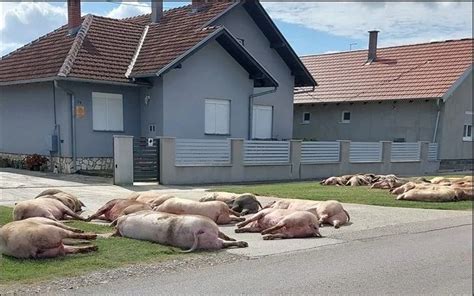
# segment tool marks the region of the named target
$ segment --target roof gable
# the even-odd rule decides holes
[[[473,48],[472,39],[457,40],[383,48],[377,49],[377,61],[367,65],[367,50],[308,56],[300,58],[314,76],[318,78],[319,86],[313,91],[306,91],[295,95],[295,103],[341,102],[394,100],[407,99],[411,100],[422,99],[441,98],[455,82],[472,64],[472,52]]]

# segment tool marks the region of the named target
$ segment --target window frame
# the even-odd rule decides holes
[[[472,132],[472,121],[469,125],[469,123],[464,123],[463,126],[463,135],[462,140],[466,142],[471,142],[473,141]],[[470,115],[472,118],[473,113],[472,111],[467,111],[466,110],[465,115]],[[468,133],[470,130],[470,134],[468,137]]]
[[[92,118],[92,130],[95,132],[124,132],[124,105],[123,94],[119,93],[99,92],[91,92]],[[120,116],[121,128],[117,129],[109,128],[109,110],[108,105],[109,107],[108,100],[112,99],[120,99],[121,112]],[[94,110],[94,106],[97,103],[94,103],[94,99],[106,99],[106,113],[102,115],[106,116],[106,125],[105,129],[99,128],[95,126],[94,121],[94,112],[99,112]]]
[[[303,112],[302,117],[301,125],[302,124],[309,124],[311,120],[311,112]],[[307,114],[309,115],[309,119],[307,120],[305,120],[305,115]]]
[[[342,110],[341,117],[341,123],[350,123],[352,118],[351,119],[352,115],[351,117],[351,111],[344,110],[343,112]],[[344,115],[348,113],[349,114],[349,118],[348,120],[344,119]]]
[[[204,101],[204,135],[215,136],[230,136],[231,126],[231,100],[229,99],[215,98],[205,98]],[[221,101],[222,102],[227,102],[228,110],[228,117],[227,119],[228,123],[227,128],[227,132],[225,133],[218,133],[215,127],[214,132],[210,132],[206,131],[206,107],[208,102],[213,102],[211,101],[217,102]]]

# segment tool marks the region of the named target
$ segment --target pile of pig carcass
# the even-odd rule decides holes
[[[421,201],[442,202],[468,200],[474,200],[473,180],[473,176],[466,176],[458,178],[435,177],[431,181],[424,178],[406,179],[400,178],[394,175],[357,174],[355,175],[346,175],[338,177],[331,177],[319,182],[324,185],[349,186],[372,186],[369,188],[389,189],[392,194],[397,195],[396,200],[402,200]]]
[[[76,245],[69,239],[93,240],[98,236],[93,233],[84,233],[80,230],[63,224],[59,220],[74,219],[85,221],[96,219],[108,221],[116,228],[113,235],[149,241],[181,248],[189,252],[199,249],[214,250],[230,247],[248,247],[247,243],[229,237],[220,231],[218,225],[236,223],[236,233],[247,232],[261,232],[263,240],[310,237],[321,237],[319,227],[323,224],[329,224],[337,228],[349,221],[350,216],[338,201],[325,201],[321,202],[283,199],[263,207],[253,194],[235,194],[223,192],[206,193],[199,201],[177,198],[171,195],[154,192],[141,192],[133,193],[124,198],[110,200],[87,219],[81,216],[83,204],[77,197],[57,189],[49,189],[41,193],[34,199],[16,203],[13,213],[13,221],[0,228],[0,253],[19,258],[45,258],[96,251],[97,247],[91,243]],[[247,214],[255,214],[247,219],[240,216]]]

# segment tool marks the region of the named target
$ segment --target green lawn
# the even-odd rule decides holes
[[[99,247],[99,251],[86,254],[69,255],[52,259],[30,260],[21,260],[5,256],[0,256],[0,285],[6,284],[34,282],[53,278],[78,275],[87,271],[118,267],[132,263],[148,261],[157,262],[180,256],[177,249],[153,243],[123,238],[112,237],[110,238],[98,238],[94,243]],[[67,224],[84,230],[99,233],[113,232],[111,227],[82,222],[75,221]],[[7,207],[0,206],[0,225],[10,222],[12,209]]]
[[[400,201],[395,199],[395,195],[390,194],[388,190],[374,189],[370,189],[366,186],[362,187],[325,186],[321,185],[316,181],[310,181],[306,182],[277,183],[269,184],[241,185],[221,186],[212,188],[213,191],[224,191],[238,193],[244,193],[248,192],[259,195],[266,196],[273,196],[283,198],[317,200],[325,200],[334,199],[344,203],[351,203],[383,206],[433,209],[458,210],[471,210],[473,205],[473,201],[465,201],[444,203],[438,202],[428,202]]]

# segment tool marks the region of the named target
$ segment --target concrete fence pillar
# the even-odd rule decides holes
[[[301,140],[291,140],[290,143],[290,162],[291,166],[290,173],[290,179],[299,179],[300,177],[301,156],[302,142]]]
[[[431,142],[425,141],[420,141],[420,168],[419,170],[420,174],[425,174],[432,171],[430,168],[428,157],[429,151],[429,143]]]
[[[133,178],[134,180],[133,171],[133,136],[115,135],[113,137],[113,145],[114,167],[114,184],[119,185],[126,185],[133,184]]]
[[[176,138],[172,137],[160,137],[160,145],[159,147],[160,151],[159,155],[160,157],[159,161],[160,177],[160,184],[169,184],[175,180],[176,180],[176,173],[175,160],[176,156],[175,152],[176,148]]]
[[[231,177],[232,181],[239,181],[244,180],[244,144],[244,139],[236,138],[232,139],[230,139],[231,143],[230,142],[231,150],[231,166],[232,164],[231,173]]]
[[[339,172],[340,170],[340,175],[349,174],[350,172],[350,149],[351,141],[347,140],[339,140],[340,146],[340,167]]]
[[[381,174],[387,174],[391,173],[391,160],[392,142],[390,141],[381,141],[382,145],[382,161],[380,171]]]

